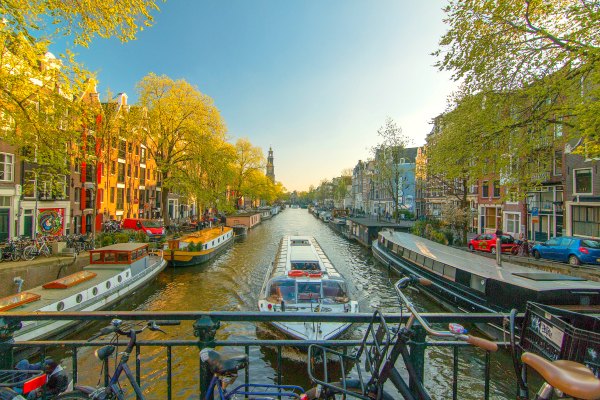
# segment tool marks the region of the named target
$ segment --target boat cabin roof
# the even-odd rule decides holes
[[[135,261],[148,255],[148,244],[142,243],[120,243],[89,251],[90,257],[90,264],[130,264]]]
[[[438,270],[437,266],[447,266],[469,272],[480,277],[504,282],[537,291],[542,291],[564,289],[591,289],[600,290],[600,284],[598,283],[557,274],[550,274],[539,270],[518,265],[503,261],[501,266],[497,265],[495,259],[488,258],[483,256],[433,242],[424,238],[406,233],[386,230],[378,234],[387,240],[412,252],[408,256],[406,252],[403,256],[419,263],[431,264],[434,271]],[[537,279],[543,275],[543,279]]]

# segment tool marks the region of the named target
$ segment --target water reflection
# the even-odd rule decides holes
[[[358,299],[362,313],[378,308],[384,312],[399,312],[399,302],[390,282],[396,278],[389,276],[387,268],[376,261],[368,250],[343,238],[303,209],[288,209],[279,215],[261,224],[250,231],[245,239],[238,241],[215,259],[199,266],[165,270],[156,280],[119,304],[118,308],[124,310],[222,310],[226,311],[256,310],[259,292],[269,265],[273,260],[282,235],[311,235],[315,237],[332,262],[347,281],[352,297]],[[173,399],[198,399],[198,349],[191,348],[172,348]],[[141,352],[141,382],[148,399],[166,399],[166,348],[142,347]],[[452,348],[431,348],[426,353],[426,383],[435,399],[446,399],[452,387]],[[478,350],[462,348],[459,354],[459,386],[461,399],[482,399],[484,369],[482,353]],[[250,347],[250,380],[259,383],[276,382],[279,358],[276,349]],[[216,339],[247,339],[285,338],[269,324],[222,323]],[[294,348],[282,350],[283,383],[297,384],[308,388],[310,384],[306,370],[306,353]],[[509,359],[505,353],[492,357],[492,399],[511,398],[514,391]],[[98,382],[100,365],[93,355],[93,349],[79,349],[79,383],[94,385]],[[192,321],[184,321],[181,326],[169,326],[165,328],[167,335],[146,331],[140,339],[193,339]],[[417,291],[410,291],[408,295],[421,310],[442,311],[435,303]],[[342,338],[361,339],[365,330],[365,325],[357,325],[348,330]],[[71,337],[86,339],[98,330],[98,325],[93,325]],[[59,349],[51,353],[63,358],[63,364],[70,370],[71,355]],[[244,353],[244,348],[221,349],[228,353]],[[237,381],[244,382],[243,371]],[[134,356],[129,364],[134,368]],[[123,387],[127,389],[128,384],[123,381]]]

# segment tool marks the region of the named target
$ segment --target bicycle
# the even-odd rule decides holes
[[[213,400],[217,394],[219,400],[231,400],[240,398],[268,400],[273,399],[288,399],[309,400],[302,387],[291,385],[259,384],[245,383],[237,386],[232,390],[228,392],[227,387],[233,384],[237,377],[237,372],[247,367],[248,363],[248,359],[245,354],[227,357],[224,356],[213,348],[206,348],[200,351],[200,358],[210,376],[202,377],[206,379],[212,376],[205,398],[207,400]]]
[[[46,257],[50,257],[51,251],[47,244],[47,239],[43,236],[33,240],[33,243],[23,249],[23,259],[27,261],[33,260],[36,256],[43,255]]]
[[[518,344],[515,331],[517,310],[512,310],[510,314],[510,335],[511,353],[517,380],[517,400],[529,400],[529,390],[527,382],[527,366],[536,371],[544,381],[535,396],[535,400],[551,400],[556,391],[560,399],[566,396],[586,400],[600,400],[600,380],[588,366],[595,366],[598,374],[597,355],[600,345],[599,320],[591,316],[585,315],[528,302]],[[560,336],[561,342],[555,338]]]
[[[88,386],[83,386],[77,385],[73,391],[63,393],[54,398],[57,400],[76,399],[108,400],[113,399],[124,400],[126,397],[119,385],[119,378],[124,372],[138,399],[144,400],[143,393],[127,363],[129,360],[131,352],[135,348],[137,336],[147,328],[153,331],[165,332],[160,329],[160,325],[179,325],[180,321],[148,321],[146,325],[141,329],[137,330],[132,328],[125,332],[121,328],[123,321],[114,318],[109,326],[102,328],[99,334],[87,340],[91,341],[101,336],[115,334],[110,343],[118,343],[118,335],[129,337],[129,341],[124,351],[120,353],[121,357],[107,386],[95,388]],[[111,344],[102,347],[96,350],[95,355],[103,364],[108,362],[109,357],[117,350],[116,345]]]
[[[384,390],[384,383],[389,379],[400,395],[406,400],[430,400],[431,398],[424,387],[416,368],[410,358],[410,342],[414,336],[413,324],[417,321],[429,335],[463,341],[488,351],[497,351],[497,344],[482,338],[468,335],[463,327],[457,324],[450,324],[448,332],[433,330],[401,291],[417,283],[424,285],[432,284],[427,279],[412,277],[401,278],[395,285],[399,298],[409,311],[410,315],[404,327],[400,326],[396,329],[390,331],[384,317],[379,311],[375,311],[359,348],[350,356],[320,345],[309,345],[308,360],[308,375],[318,385],[307,392],[309,399],[331,399],[351,397],[366,400],[392,400],[398,398]],[[340,382],[328,382],[327,364],[327,355],[339,360],[342,377]],[[317,359],[318,352],[322,355],[323,373],[325,379],[318,379],[313,370],[313,360]],[[358,379],[347,379],[344,364],[349,362],[357,366]],[[405,381],[395,365],[400,355],[409,377],[409,382]],[[360,366],[361,354],[365,354],[365,370],[372,375],[367,381]]]
[[[18,261],[21,257],[21,252],[16,242],[12,240],[8,240],[3,248],[0,249],[0,262],[5,261]]]
[[[524,256],[528,256],[532,255],[533,243],[528,241],[529,240],[517,240],[517,245],[512,248],[511,250],[511,254],[513,255]]]

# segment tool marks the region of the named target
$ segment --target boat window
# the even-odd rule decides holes
[[[116,260],[115,253],[111,252],[105,252],[104,255],[104,262],[109,263],[114,263]]]
[[[321,296],[321,286],[320,282],[298,282],[298,302],[309,302],[319,300]]]
[[[314,261],[315,262],[307,262],[303,261],[301,262],[291,262],[291,269],[294,270],[309,271],[316,270],[320,270],[318,262]]]
[[[338,303],[345,303],[349,301],[347,290],[345,283],[340,281],[328,280],[322,281],[324,303],[332,303],[330,302]]]
[[[91,254],[91,263],[97,263],[101,262],[101,259],[102,253],[96,252],[92,253]]]
[[[128,262],[128,253],[124,252],[120,252],[122,253],[117,253],[117,262],[121,263],[122,262]]]
[[[278,303],[282,301],[289,302],[295,302],[295,284],[294,280],[288,279],[290,280],[282,280],[272,281],[268,292],[269,294],[268,301],[274,303]]]
[[[486,281],[483,277],[473,274],[471,276],[471,280],[470,284],[471,288],[472,288],[483,293],[485,293],[485,285]]]

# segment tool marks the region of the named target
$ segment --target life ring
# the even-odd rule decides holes
[[[322,271],[318,271],[318,272],[309,273],[307,277],[314,278],[322,277],[323,273]]]
[[[291,270],[288,272],[288,276],[291,277],[300,277],[305,275],[305,272],[301,270]]]

